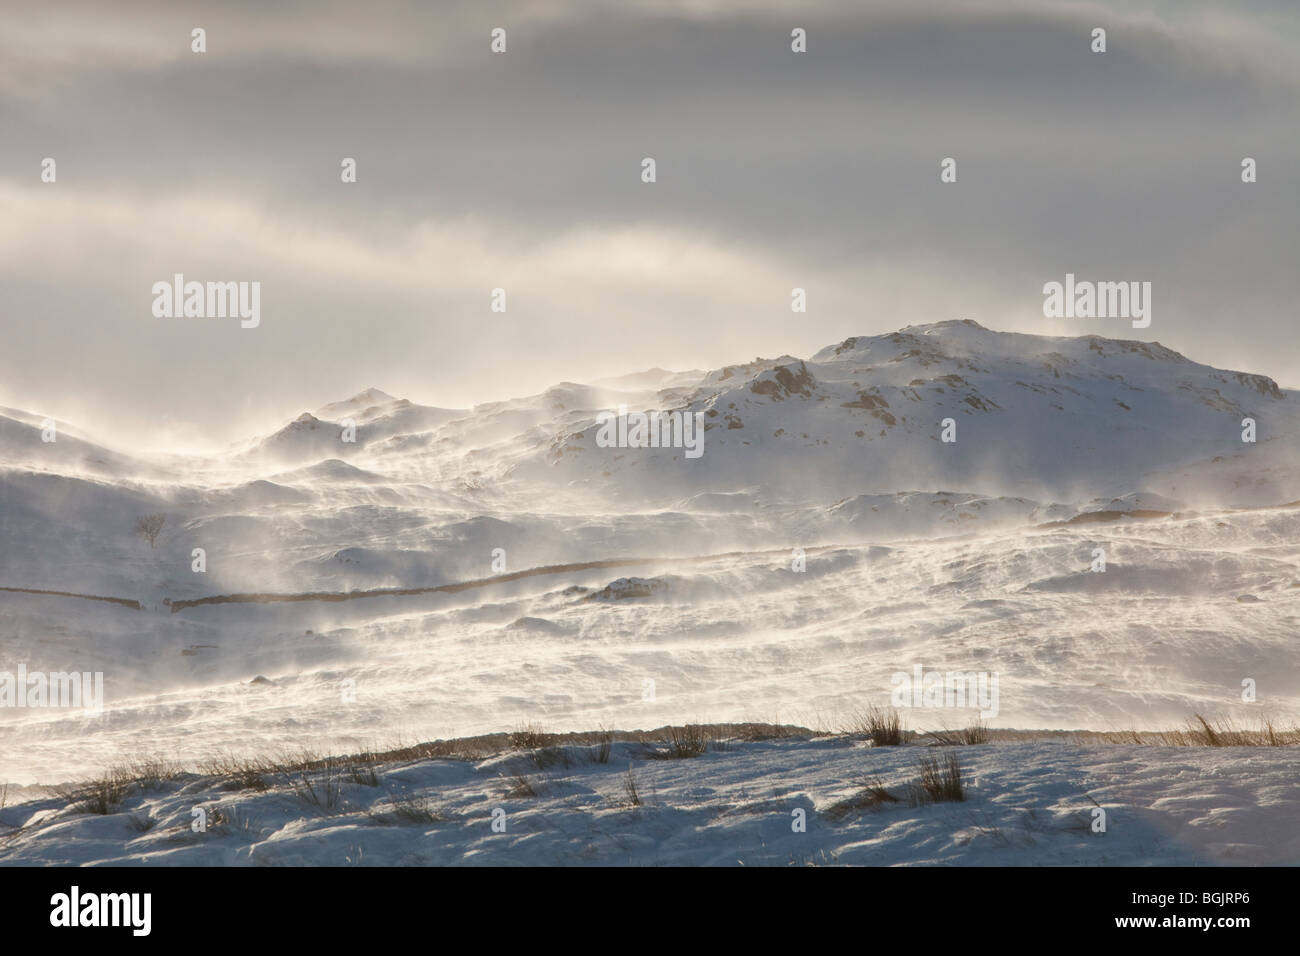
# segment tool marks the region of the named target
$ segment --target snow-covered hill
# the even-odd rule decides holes
[[[946,322],[840,342],[803,359],[786,356],[703,371],[647,371],[459,410],[419,404],[372,389],[304,414],[219,456],[153,456],[108,448],[67,425],[43,442],[41,415],[4,409],[0,423],[0,669],[104,670],[110,718],[0,710],[0,779],[46,779],[96,765],[161,733],[177,749],[201,753],[247,739],[315,748],[402,732],[443,736],[493,731],[537,717],[559,730],[838,712],[889,693],[889,675],[914,663],[1003,673],[1000,726],[1152,726],[1239,704],[1242,679],[1258,681],[1261,703],[1280,715],[1300,713],[1294,634],[1300,611],[1298,397],[1265,377],[1200,365],[1155,343],[1001,334],[968,322]],[[619,409],[700,414],[704,453],[689,459],[682,448],[601,447],[598,421]],[[132,533],[137,517],[167,515],[155,547]],[[356,706],[337,706],[343,680],[362,688]],[[120,598],[118,605],[32,591]],[[1258,442],[1242,442],[1244,418],[1254,419]]]
[[[705,415],[705,454],[690,462],[676,449],[642,449],[622,456],[596,446],[594,425],[585,422],[549,448],[548,460],[569,479],[593,486],[634,484],[641,495],[659,488],[730,489],[752,481],[800,498],[927,487],[1071,500],[1081,495],[1136,491],[1148,471],[1241,451],[1242,418],[1255,419],[1259,445],[1275,439],[1295,445],[1300,405],[1269,378],[1199,365],[1156,343],[1086,337],[1069,339],[994,332],[969,321],[906,328],[892,335],[851,338],[803,360],[787,357],[709,372],[696,386],[662,388],[649,406]],[[952,419],[954,441],[943,442],[944,419]]]

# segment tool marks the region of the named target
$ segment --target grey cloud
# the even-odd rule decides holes
[[[203,389],[229,388],[276,414],[368,384],[424,388],[415,398],[442,401],[499,398],[511,386],[660,364],[683,367],[752,357],[754,351],[807,353],[848,333],[878,332],[905,322],[970,316],[995,326],[1044,329],[1040,285],[1068,271],[1155,283],[1156,320],[1147,335],[1202,359],[1235,364],[1300,384],[1297,362],[1274,342],[1288,333],[1300,281],[1294,276],[1300,166],[1296,82],[1291,67],[1274,55],[1296,32],[1296,15],[1284,5],[1130,4],[1052,7],[1014,3],[802,6],[796,15],[772,3],[684,15],[672,4],[644,4],[603,15],[586,3],[552,6],[544,19],[522,8],[386,4],[376,8],[301,6],[262,19],[250,4],[197,15],[173,5],[129,21],[84,48],[80,61],[52,47],[13,61],[4,71],[0,184],[34,203],[42,190],[121,202],[126,221],[97,233],[107,246],[79,248],[97,267],[65,261],[75,219],[35,225],[16,264],[0,265],[13,327],[71,348],[90,341],[126,375],[96,374],[94,358],[50,361],[9,358],[0,369],[16,406],[65,401],[75,389],[146,425],[157,403],[147,380],[178,419],[235,434],[244,411],[214,408]],[[485,341],[476,328],[493,272],[429,263],[430,290],[396,286],[379,271],[358,273],[263,261],[262,272],[276,281],[257,337],[144,322],[134,289],[174,272],[224,264],[232,279],[259,266],[260,245],[210,237],[200,215],[176,224],[175,254],[151,249],[128,210],[172,198],[250,205],[290,243],[337,235],[376,255],[401,259],[427,224],[486,229],[485,250],[524,261],[557,236],[647,226],[696,237],[751,261],[703,292],[614,270],[597,252],[589,278],[603,286],[599,297],[577,288],[519,289],[520,312],[497,321],[505,343]],[[745,314],[760,290],[775,295],[813,274],[812,302],[821,304],[804,320]],[[202,58],[158,54],[159,39],[207,18],[212,52]],[[655,324],[656,352],[600,337],[601,328],[647,321],[652,306],[669,310]],[[486,53],[486,29],[500,21],[511,27],[511,50],[504,58]],[[57,157],[60,183],[43,188],[34,178],[40,156]],[[24,62],[47,85],[15,92],[13,62]],[[1092,23],[1108,26],[1110,50],[1103,58],[1087,50]],[[338,184],[338,159],[356,156],[361,180],[354,188]],[[788,25],[806,24],[810,53],[788,53]],[[1258,158],[1261,180],[1248,188],[1238,181],[1238,162]],[[958,159],[955,187],[938,184],[938,159]],[[638,182],[639,159],[659,161],[659,183]],[[1077,331],[1135,334],[1106,323],[1080,324]]]

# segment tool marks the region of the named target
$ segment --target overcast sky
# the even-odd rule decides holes
[[[0,403],[70,420],[125,446],[226,443],[371,385],[420,402],[457,407],[649,367],[708,367],[787,353],[804,356],[845,337],[956,317],[1007,330],[1154,339],[1202,362],[1261,373],[1300,387],[1295,305],[1300,299],[1300,5],[1293,3],[1082,3],[720,0],[713,2],[187,3],[7,3],[0,7]],[[1151,281],[1152,325],[1139,331],[1122,319],[1044,319],[1042,286],[1070,272],[1082,279]],[[154,318],[151,286],[179,272],[194,280],[261,281],[261,326],[242,330],[237,320]],[[790,313],[790,289],[807,289],[808,314]],[[507,53],[489,51],[491,28],[507,29]],[[340,182],[342,158],[358,160],[358,183]],[[1241,183],[1241,159],[1257,159],[1259,182]],[[957,183],[939,182],[942,158],[957,159]],[[506,288],[508,312],[489,312],[492,288]],[[1107,29],[1107,53],[1090,52],[1092,28]],[[792,28],[807,29],[807,53],[790,51]],[[42,158],[57,160],[57,183],[40,182]],[[641,182],[641,158],[656,159],[658,182]],[[192,28],[206,29],[207,53],[190,52]]]

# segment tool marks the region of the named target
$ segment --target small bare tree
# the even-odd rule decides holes
[[[135,534],[148,540],[152,550],[155,546],[156,539],[165,524],[166,516],[160,513],[142,516],[136,519]]]

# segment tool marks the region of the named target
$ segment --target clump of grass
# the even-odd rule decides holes
[[[824,813],[829,819],[837,821],[856,811],[873,810],[887,804],[900,803],[901,799],[886,788],[876,779],[869,779],[863,782],[858,792],[828,807]]]
[[[964,728],[952,731],[945,729],[934,731],[927,731],[926,735],[931,738],[937,743],[945,746],[976,745],[988,743],[991,738],[989,728],[978,718],[974,723]]]
[[[608,764],[612,752],[613,732],[606,730],[600,730],[596,742],[589,752],[590,762],[601,764]]]
[[[529,758],[538,770],[545,770],[558,765],[566,768],[572,766],[572,761],[567,750],[558,746],[548,746],[530,751]]]
[[[1271,720],[1265,719],[1263,723],[1266,733],[1269,746],[1281,746],[1280,740],[1276,732],[1273,724]]]
[[[1066,811],[1061,815],[1065,822],[1061,824],[1061,828],[1068,831],[1083,833],[1091,832],[1093,821],[1091,811]],[[1104,809],[1100,803],[1085,790],[1081,794],[1096,808]]]
[[[378,823],[386,825],[397,822],[401,823],[428,824],[446,822],[452,819],[454,815],[441,806],[436,804],[426,797],[411,795],[402,795],[392,800],[390,813],[369,813],[370,818]]]
[[[523,750],[530,750],[544,747],[551,737],[539,725],[530,724],[519,727],[509,735],[510,744],[514,749]]]
[[[203,773],[223,778],[223,788],[230,790],[249,790],[261,792],[270,788],[268,776],[276,772],[277,768],[269,761],[253,757],[238,757],[232,754],[227,754],[207,760],[200,769]]]
[[[341,809],[343,802],[344,774],[338,763],[330,758],[318,762],[307,754],[296,765],[285,769],[284,775],[297,796],[305,803],[328,813],[335,813]]]
[[[1227,717],[1209,719],[1197,712],[1186,723],[1182,730],[1160,732],[1157,736],[1162,744],[1168,746],[1198,746],[1219,747],[1242,746],[1276,746],[1279,736],[1271,722],[1265,721],[1260,731],[1251,731],[1240,729]]]
[[[683,759],[696,757],[705,754],[713,742],[703,725],[690,724],[676,727],[670,726],[664,729],[659,741],[667,746],[667,752],[656,752],[653,756],[664,759]]]
[[[404,796],[394,802],[394,813],[402,820],[412,823],[432,823],[445,822],[453,818],[451,814],[425,797],[408,797]]]
[[[158,757],[143,757],[129,763],[123,770],[141,790],[161,790],[165,784],[183,775],[185,770],[177,763]]]
[[[643,805],[643,801],[640,795],[635,776],[631,766],[623,776],[622,784],[625,797],[625,801],[629,806],[638,807]]]
[[[951,751],[945,751],[942,755],[922,754],[918,761],[919,779],[912,787],[913,801],[914,805],[943,802],[960,802],[966,800],[957,754]]]
[[[250,838],[255,836],[253,821],[246,815],[240,814],[237,809],[217,806],[208,810],[207,821],[207,832],[217,835],[240,834]]]
[[[896,708],[879,706],[874,704],[863,710],[856,711],[853,716],[849,732],[856,735],[863,735],[870,738],[874,746],[900,746],[904,737],[901,716]]]
[[[538,770],[544,770],[557,765],[567,767],[571,766],[572,762],[567,751],[562,747],[555,745],[557,735],[546,733],[539,725],[530,724],[519,727],[508,736],[511,749],[529,752],[529,759]]]
[[[160,758],[148,757],[112,766],[101,776],[82,783],[56,787],[55,792],[64,799],[75,812],[109,815],[115,813],[134,788],[141,791],[162,789],[165,783],[182,775],[185,771],[178,765]]]
[[[380,779],[374,767],[353,764],[349,767],[347,775],[350,782],[357,785],[372,787],[379,787]]]
[[[1261,720],[1259,730],[1241,729],[1228,717],[1209,718],[1197,712],[1181,728],[1169,730],[1141,732],[1134,730],[1105,732],[1095,736],[1104,743],[1177,747],[1264,747],[1293,746],[1300,743],[1300,727],[1283,727],[1266,718]]]
[[[76,812],[104,815],[115,814],[128,794],[132,781],[129,775],[121,768],[113,768],[101,777],[76,786],[60,788],[59,793],[69,804],[69,808]]]
[[[1193,717],[1203,729],[1205,741],[1208,745],[1216,747],[1229,745],[1230,734],[1226,730],[1221,734],[1216,734],[1215,730],[1211,725],[1202,715],[1198,713]],[[1195,733],[1195,728],[1193,724],[1193,733]]]
[[[538,796],[538,791],[532,779],[522,773],[515,773],[509,780],[510,785],[505,796],[512,798],[533,798]]]
[[[998,825],[985,822],[973,822],[970,830],[958,837],[958,842],[964,845],[972,842],[976,834],[980,835],[999,846],[1004,847],[1010,847],[1014,845],[1012,838]],[[1036,841],[1030,832],[1025,831],[1026,845],[1035,845]]]

